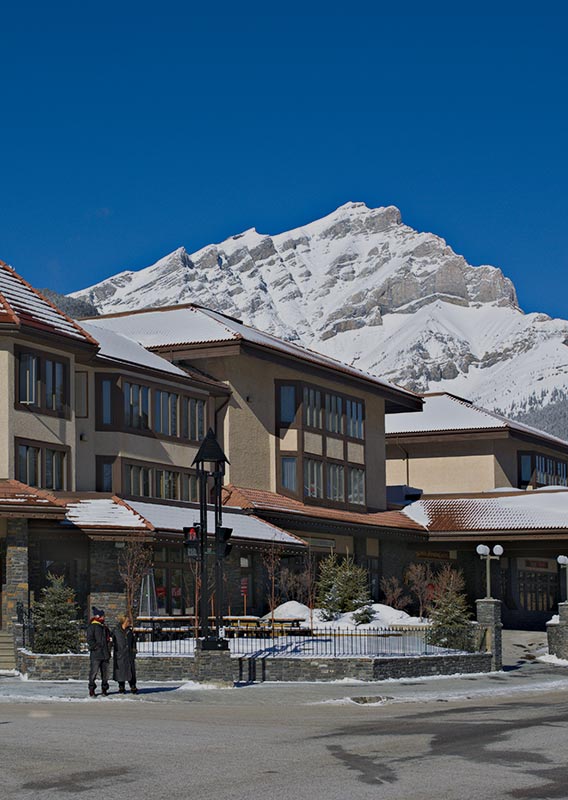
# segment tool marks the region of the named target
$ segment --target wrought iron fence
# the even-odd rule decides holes
[[[246,629],[231,628],[222,630],[221,634],[227,638],[232,655],[254,658],[277,657],[413,657],[428,655],[476,652],[485,650],[486,628],[475,623],[465,628],[433,629],[429,626],[396,629],[388,628],[321,628],[307,629],[297,628],[288,630],[264,628]],[[195,649],[195,628],[174,628],[148,624],[143,628],[137,628],[139,655],[192,656]]]

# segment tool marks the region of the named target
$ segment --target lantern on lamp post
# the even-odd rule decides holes
[[[477,546],[476,551],[482,561],[485,560],[486,566],[486,599],[491,599],[491,561],[495,560],[499,561],[500,557],[502,556],[504,551],[502,546],[497,544],[493,548],[493,556],[489,547],[483,544]]]

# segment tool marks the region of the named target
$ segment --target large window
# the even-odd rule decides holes
[[[525,488],[529,486],[536,487],[549,485],[568,486],[568,461],[539,453],[529,452],[519,453],[519,488]]]
[[[343,434],[343,417],[342,408],[343,406],[342,397],[336,395],[326,394],[326,427],[328,432],[336,434]]]
[[[303,391],[304,421],[306,427],[311,428],[321,429],[322,425],[321,393],[320,390],[305,386]]]
[[[178,394],[160,390],[155,390],[155,411],[154,430],[158,433],[175,437],[178,433],[178,426],[177,422],[178,414]]]
[[[16,348],[17,368],[17,382],[16,405],[21,408],[29,409],[41,413],[60,416],[69,416],[69,394],[68,377],[69,371],[68,360],[61,358],[55,358],[50,355],[25,351]]]
[[[283,425],[289,425],[295,421],[296,411],[296,387],[293,385],[280,385],[280,423]]]
[[[16,439],[16,474],[18,480],[30,486],[47,489],[54,491],[64,491],[67,487],[67,468],[68,448]]]
[[[40,364],[39,357],[33,354],[27,353],[21,353],[19,357],[19,403],[31,406],[40,406]]]
[[[323,497],[323,463],[314,459],[305,459],[304,464],[304,493],[306,497],[312,497],[319,498]]]
[[[179,472],[171,470],[161,469],[156,469],[156,497],[173,500],[177,500],[179,495]]]
[[[347,399],[345,404],[346,406],[346,435],[351,438],[362,439],[364,438],[363,424],[363,406],[362,402]]]
[[[148,497],[152,496],[151,484],[152,476],[152,468],[139,465],[129,464],[125,464],[124,479],[125,483],[124,490],[127,495],[143,497]]]
[[[150,426],[149,415],[149,387],[142,385],[130,383],[126,381],[123,384],[124,414],[124,426],[137,429],[148,430]]]
[[[205,435],[205,428],[206,424],[205,413],[205,401],[199,399],[184,397],[182,401],[182,437],[194,441],[202,441]]]
[[[336,502],[344,502],[345,498],[345,471],[344,466],[333,463],[327,463],[327,498]]]
[[[39,447],[28,445],[19,445],[17,449],[18,455],[18,480],[32,487],[40,487],[41,452]]]
[[[281,482],[283,488],[291,492],[297,492],[297,457],[283,456],[281,459]]]
[[[348,472],[348,503],[356,505],[365,505],[365,471],[361,469],[349,467]]]

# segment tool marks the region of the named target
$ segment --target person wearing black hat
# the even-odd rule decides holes
[[[89,697],[96,697],[96,678],[99,671],[101,675],[102,696],[107,696],[109,687],[109,668],[111,652],[111,634],[105,623],[105,615],[104,611],[93,606],[91,619],[87,631],[87,642],[90,654],[89,691]]]

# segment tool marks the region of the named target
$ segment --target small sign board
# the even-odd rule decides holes
[[[241,596],[248,596],[248,577],[243,577],[245,578],[241,578],[240,585],[240,592]]]

